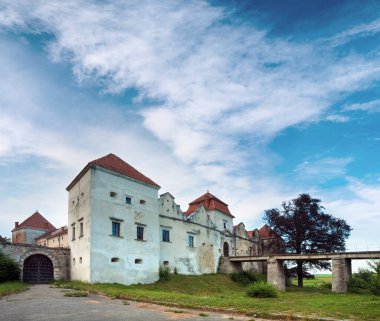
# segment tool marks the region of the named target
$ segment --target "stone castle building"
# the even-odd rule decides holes
[[[279,245],[279,239],[270,234],[265,226],[260,230],[246,231],[244,224],[233,225],[233,216],[230,212],[227,204],[208,192],[190,203],[187,210],[183,212],[171,193],[158,194],[160,186],[115,155],[111,154],[88,163],[68,186],[68,234],[71,253],[71,278],[89,282],[115,282],[124,284],[141,283],[151,283],[159,279],[158,272],[160,267],[165,267],[182,274],[194,274],[217,273],[220,258],[232,255],[256,255],[262,253],[273,244]],[[244,269],[253,269],[259,273],[263,270],[262,263],[244,263]],[[266,241],[261,238],[260,232],[267,232]]]

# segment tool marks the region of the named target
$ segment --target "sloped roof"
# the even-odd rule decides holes
[[[47,229],[49,231],[57,229],[41,214],[37,211],[29,217],[12,230],[12,232],[18,229],[23,228],[32,228],[36,229],[43,230]]]
[[[221,212],[234,218],[234,217],[230,212],[228,208],[228,205],[210,193],[208,192],[206,193],[190,203],[189,204],[189,209],[184,213],[188,216],[193,213],[196,209],[203,205],[207,211],[212,210],[217,210]]]
[[[266,224],[259,229],[259,234],[261,238],[279,238],[279,236]]]
[[[61,228],[49,231],[40,236],[36,238],[36,240],[45,238],[48,239],[54,237],[60,236],[64,234],[68,234],[68,227],[66,226],[62,227]]]
[[[251,231],[247,231],[247,234],[249,238],[252,238],[253,236],[253,232],[254,232],[252,229]]]
[[[90,168],[95,167],[100,167],[114,172],[134,179],[141,182],[160,188],[160,186],[143,174],[114,154],[111,153],[107,155],[98,159],[92,161],[88,163],[85,167],[75,178],[69,185],[66,189],[68,191],[75,185]]]

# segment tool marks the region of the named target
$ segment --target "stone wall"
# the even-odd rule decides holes
[[[45,255],[52,261],[54,270],[54,279],[70,279],[70,269],[69,265],[70,259],[70,250],[61,248],[50,248],[37,246],[26,244],[0,244],[0,251],[4,254],[9,256],[18,263],[21,273],[20,279],[22,280],[23,276],[22,274],[24,262],[27,258],[33,255],[38,254]]]

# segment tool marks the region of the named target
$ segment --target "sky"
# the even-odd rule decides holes
[[[0,234],[9,237],[15,221],[21,222],[37,210],[57,227],[67,225],[67,186],[89,161],[114,153],[162,186],[159,193],[170,192],[185,211],[189,202],[208,191],[227,203],[237,223],[244,222],[247,229],[260,228],[265,209],[280,207],[282,202],[306,193],[321,200],[326,212],[345,220],[353,229],[347,244],[347,250],[380,250],[380,1],[329,0],[171,1],[10,0],[0,1]]]

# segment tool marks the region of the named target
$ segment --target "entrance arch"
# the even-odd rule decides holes
[[[223,253],[224,257],[229,257],[229,246],[228,242],[224,242],[223,247]]]
[[[48,283],[54,279],[54,272],[53,263],[50,258],[44,255],[40,254],[34,254],[25,259],[23,266],[23,281],[30,283]]]

